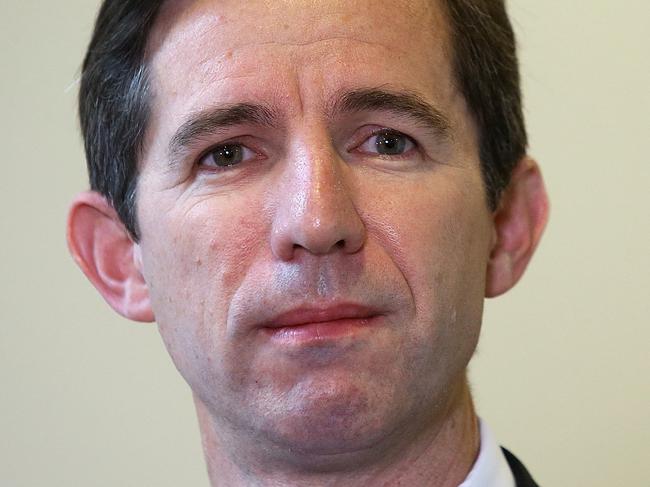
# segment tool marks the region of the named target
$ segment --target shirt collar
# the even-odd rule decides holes
[[[480,447],[479,454],[471,470],[466,478],[458,487],[515,487],[515,480],[501,449],[500,448],[487,424],[483,421],[479,419],[480,433]]]

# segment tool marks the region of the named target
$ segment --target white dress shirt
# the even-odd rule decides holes
[[[480,447],[479,454],[469,474],[459,487],[515,487],[515,480],[503,453],[495,439],[493,434],[484,421],[479,420],[480,428]]]

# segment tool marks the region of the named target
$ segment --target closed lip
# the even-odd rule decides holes
[[[329,303],[328,305],[320,307],[309,306],[296,308],[285,312],[280,313],[261,325],[262,328],[273,329],[304,326],[314,324],[325,324],[342,320],[368,320],[380,314],[375,310],[369,307],[353,303]]]

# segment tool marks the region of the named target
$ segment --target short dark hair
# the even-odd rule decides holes
[[[136,212],[136,192],[139,160],[150,114],[150,75],[145,56],[148,38],[164,0],[104,0],[100,8],[91,40],[83,63],[79,96],[79,116],[85,147],[91,188],[103,194],[112,205],[134,240],[139,239]],[[527,142],[521,99],[519,72],[514,35],[503,0],[442,0],[449,18],[455,78],[472,114],[478,130],[481,166],[489,207],[494,210],[516,164],[525,154]]]
[[[473,116],[478,131],[480,162],[489,206],[493,211],[497,208],[501,193],[509,183],[513,169],[526,152],[528,142],[522,106],[519,69],[514,32],[507,14],[504,0],[443,0],[449,15],[455,80]]]

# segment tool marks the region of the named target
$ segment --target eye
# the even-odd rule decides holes
[[[388,129],[384,129],[375,133],[364,141],[358,148],[363,152],[371,154],[376,154],[388,156],[396,156],[404,154],[410,151],[416,147],[415,142],[408,136],[398,131]]]
[[[199,163],[200,166],[215,168],[226,168],[234,166],[254,158],[256,154],[252,150],[241,144],[235,143],[229,143],[216,146],[212,148],[204,155],[200,158]]]

